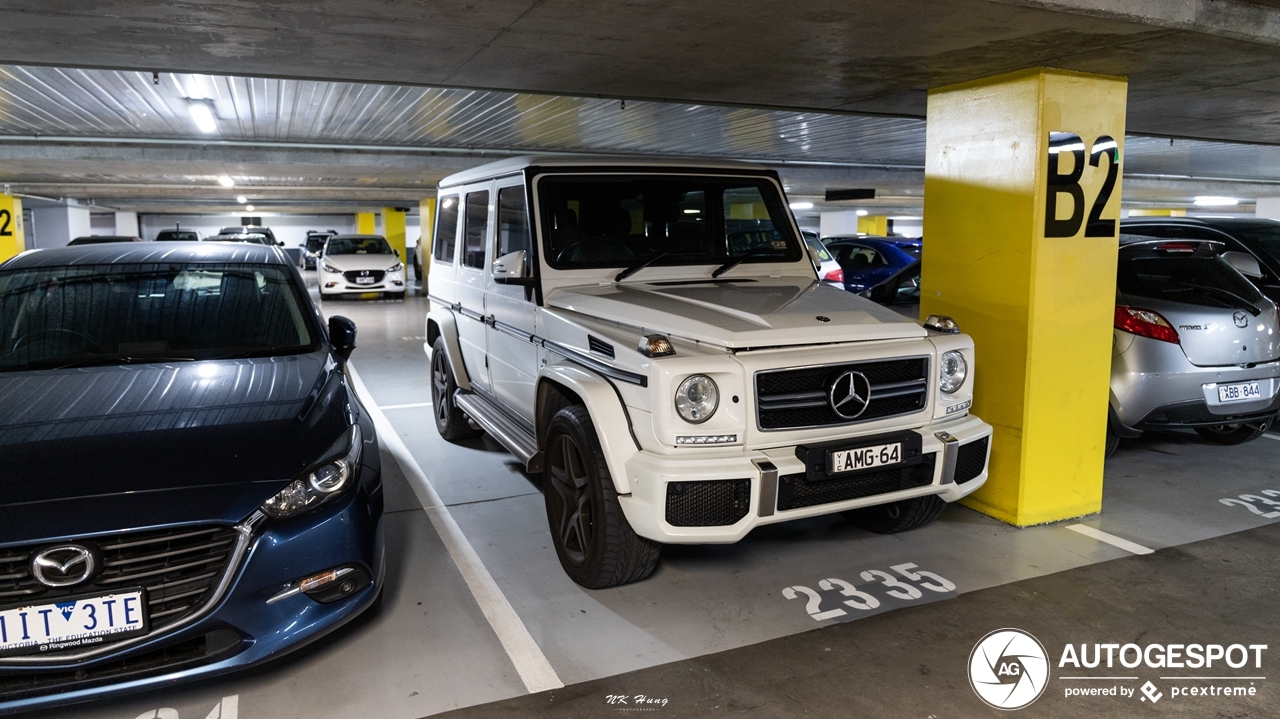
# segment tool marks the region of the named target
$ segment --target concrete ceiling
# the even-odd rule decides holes
[[[820,0],[804,3],[644,0],[622,3],[593,3],[580,0],[433,0],[321,0],[317,2],[197,2],[190,0],[108,1],[50,0],[38,4],[7,2],[0,5],[0,62],[161,70],[524,91],[583,97],[593,96],[923,116],[926,89],[1038,65],[1125,76],[1130,79],[1129,130],[1138,133],[1280,144],[1280,82],[1274,70],[1280,63],[1280,11],[1272,5],[1231,0],[910,0],[888,3],[865,0]]]

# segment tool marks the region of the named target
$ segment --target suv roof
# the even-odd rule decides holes
[[[580,156],[570,157],[558,156],[522,156],[489,163],[445,177],[439,184],[440,189],[518,173],[529,167],[564,168],[622,167],[644,169],[714,169],[755,172],[767,172],[768,168],[753,164],[720,160],[658,158],[654,157]]]
[[[1121,221],[1121,226],[1130,228],[1148,225],[1177,225],[1197,227],[1209,227],[1228,231],[1234,227],[1280,226],[1280,221],[1263,218],[1198,218],[1176,217],[1141,217],[1137,218],[1127,218]]]
[[[210,263],[233,262],[276,264],[289,264],[278,247],[244,243],[168,242],[129,243],[106,243],[73,247],[33,250],[26,251],[0,265],[4,270],[36,267],[158,262],[171,263]]]

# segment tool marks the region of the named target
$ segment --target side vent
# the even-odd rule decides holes
[[[615,359],[615,354],[614,348],[611,344],[588,334],[588,343],[590,352],[610,359]]]

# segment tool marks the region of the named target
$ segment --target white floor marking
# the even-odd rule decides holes
[[[396,460],[422,502],[425,510],[476,600],[482,612],[491,625],[529,692],[533,693],[564,687],[563,683],[493,578],[428,479],[380,408],[372,402],[370,394],[350,362],[348,370],[355,389],[371,415],[381,442]]]
[[[1068,529],[1095,539],[1112,545],[1135,554],[1144,555],[1154,553],[1153,549],[1144,546],[1102,531],[1092,527],[1081,524],[1076,524],[1065,527]]]
[[[1268,433],[1265,433],[1260,436],[1270,439],[1280,441],[1280,436]]]
[[[379,406],[379,410],[390,410],[427,407],[432,406],[432,402],[418,402],[420,403],[415,403],[392,405]]]

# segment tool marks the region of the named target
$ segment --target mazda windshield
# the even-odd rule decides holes
[[[395,254],[387,241],[380,237],[336,237],[329,240],[325,251],[325,255],[370,254]]]
[[[306,313],[304,299],[284,268],[259,264],[124,264],[29,268],[0,272],[0,372],[80,366],[267,356],[307,352],[318,348],[318,335]]]
[[[546,260],[556,269],[621,268],[632,270],[645,266],[714,265],[722,271],[739,262],[796,262],[805,256],[780,192],[770,180],[753,177],[657,176],[545,176],[538,183]]]

